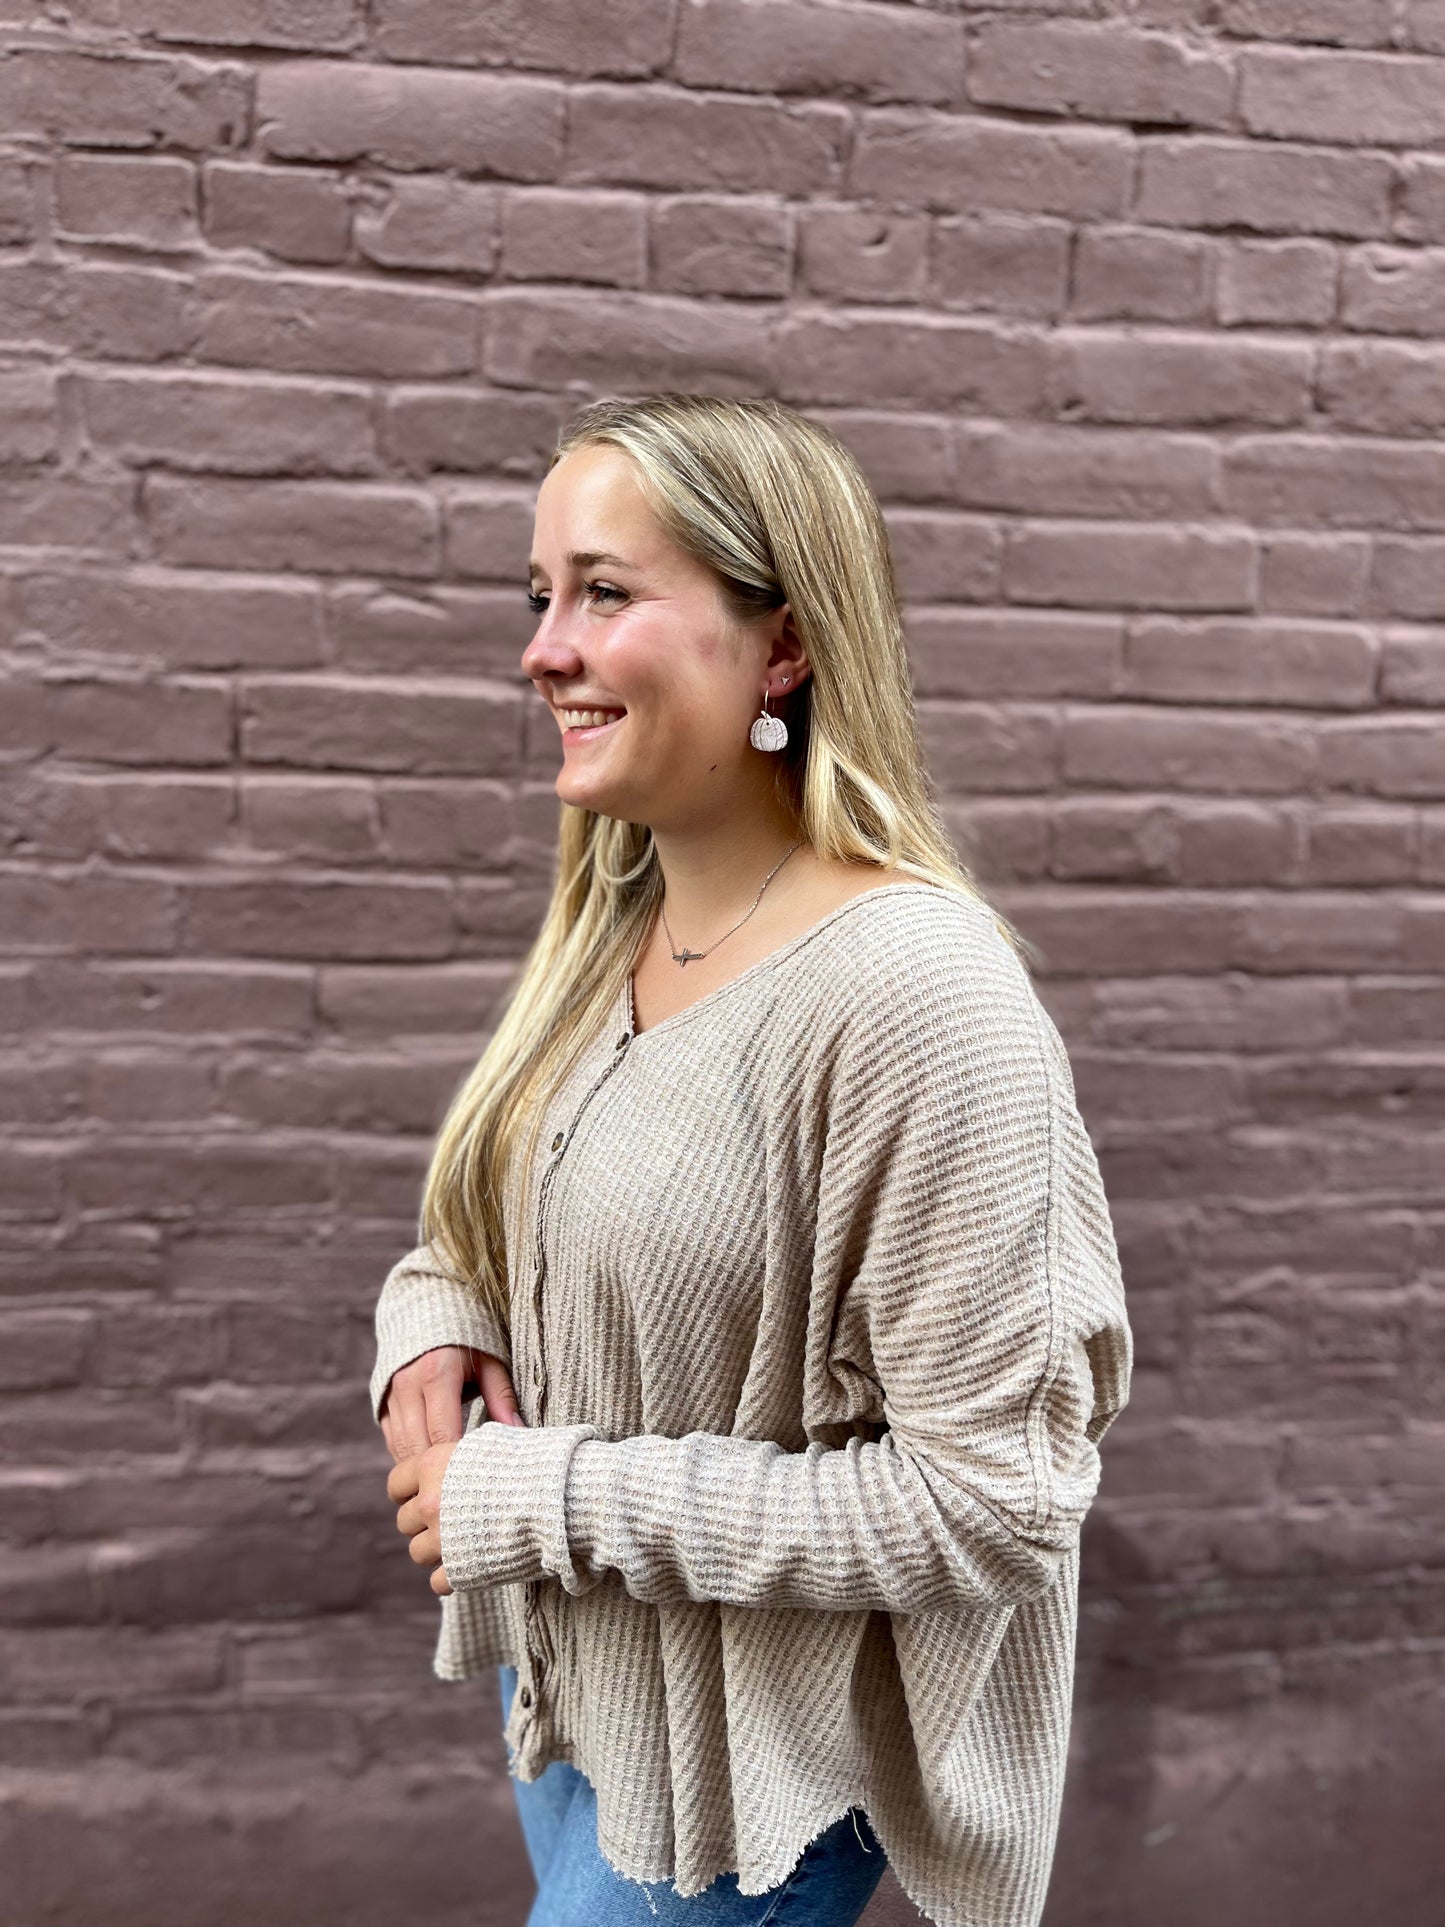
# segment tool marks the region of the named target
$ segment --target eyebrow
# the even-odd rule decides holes
[[[568,565],[577,568],[586,568],[602,564],[632,569],[636,566],[618,555],[609,552],[588,550],[573,550],[565,557]],[[527,567],[529,580],[541,571],[543,565],[532,559]]]

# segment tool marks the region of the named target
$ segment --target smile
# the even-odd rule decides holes
[[[563,744],[597,738],[606,733],[625,718],[625,712],[606,712],[594,710],[577,710],[563,709],[558,711],[559,719],[563,725]]]

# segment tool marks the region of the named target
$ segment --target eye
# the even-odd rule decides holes
[[[611,585],[599,582],[584,583],[584,588],[590,593],[600,597],[615,600],[627,600],[626,592]],[[528,591],[527,600],[530,611],[535,615],[541,615],[548,605],[548,598],[536,592]]]

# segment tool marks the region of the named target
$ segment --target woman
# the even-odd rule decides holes
[[[1021,1927],[1039,1920],[1053,1851],[1070,1722],[1080,1525],[1098,1482],[1098,1440],[1126,1400],[1132,1351],[1111,1223],[1061,1041],[1033,989],[1019,937],[982,897],[938,823],[922,770],[885,522],[856,462],[823,427],[773,402],[661,395],[589,406],[563,435],[537,497],[531,602],[540,622],[522,664],[562,741],[560,852],[552,905],[495,1034],[449,1110],[426,1183],[418,1245],[384,1282],[371,1396],[395,1462],[387,1484],[400,1528],[444,1603],[434,1671],[454,1679],[499,1667],[509,1762],[539,1885],[529,1927],[856,1922],[887,1860],[919,1909],[949,1927]],[[481,1392],[461,1419],[467,1374]]]

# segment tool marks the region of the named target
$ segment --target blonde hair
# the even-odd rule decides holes
[[[886,523],[856,459],[829,430],[775,400],[662,393],[588,404],[562,431],[548,466],[584,446],[612,445],[632,458],[643,493],[672,542],[713,570],[724,609],[739,626],[788,604],[812,671],[777,707],[788,725],[788,744],[769,758],[796,833],[822,858],[875,864],[987,902],[937,816],[917,739],[911,679]],[[450,1104],[432,1155],[421,1208],[420,1233],[505,1327],[509,1325],[507,1263],[501,1201],[513,1157],[528,1171],[549,1100],[616,998],[656,914],[664,882],[649,827],[562,803],[552,900],[489,1042]],[[1030,968],[1030,946],[991,903],[997,928]]]

